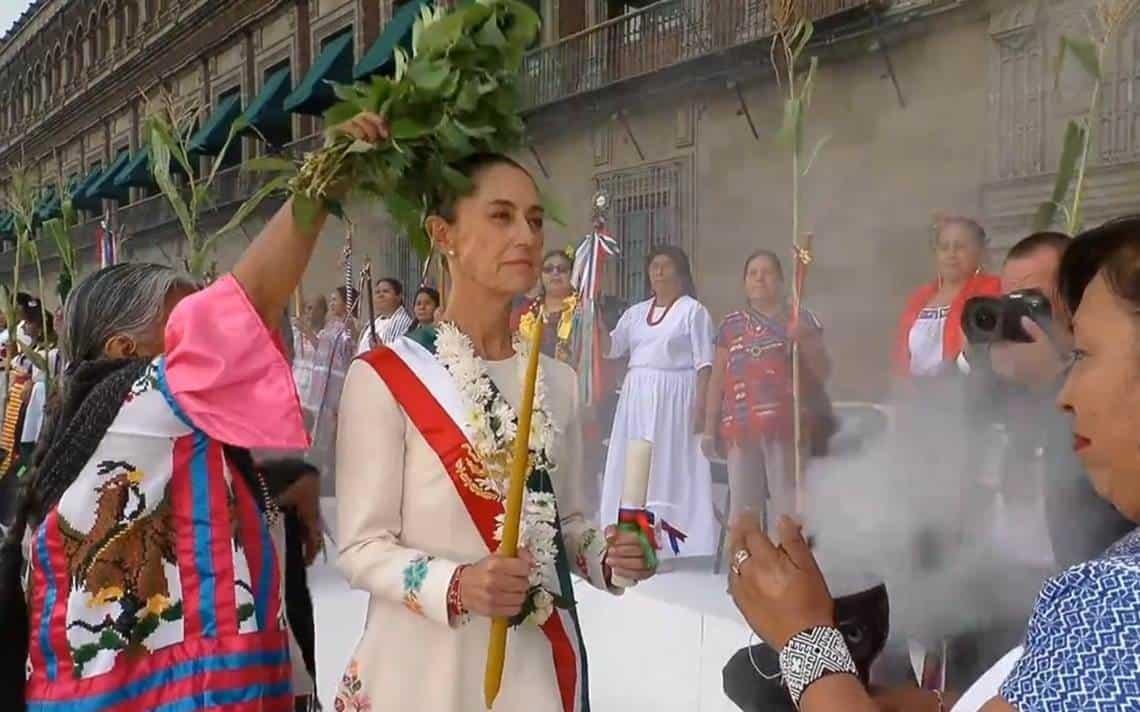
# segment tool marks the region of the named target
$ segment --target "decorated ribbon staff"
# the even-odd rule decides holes
[[[603,191],[594,196],[594,215],[592,232],[584,238],[575,251],[571,281],[580,298],[579,323],[573,329],[575,344],[572,351],[579,354],[578,376],[580,402],[585,405],[593,405],[601,401],[605,390],[603,365],[604,357],[601,348],[600,330],[606,328],[600,314],[602,288],[601,280],[606,262],[612,257],[621,254],[617,242],[608,231],[606,216],[608,197]]]
[[[798,336],[794,336],[791,349],[792,365],[792,376],[794,461],[794,482],[797,514],[805,512],[803,473],[804,469],[803,465],[804,445],[803,438],[802,381],[800,351],[800,342]],[[813,260],[812,247],[813,235],[809,233],[802,240],[793,242],[794,269],[791,312],[789,320],[789,332],[794,335],[798,334],[804,286],[809,265]]]

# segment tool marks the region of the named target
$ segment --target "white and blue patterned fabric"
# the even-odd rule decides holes
[[[1001,696],[1019,712],[1108,711],[1140,710],[1140,529],[1129,534],[1111,547],[1099,558],[1073,567],[1046,582],[1038,598],[1028,628],[1025,653],[1001,688]]]

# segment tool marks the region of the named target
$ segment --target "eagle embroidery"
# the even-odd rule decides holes
[[[118,602],[120,610],[117,616],[108,615],[98,624],[80,620],[70,624],[69,628],[79,627],[98,636],[97,642],[83,645],[74,651],[76,665],[79,669],[101,650],[114,649],[139,654],[147,652],[144,642],[163,620],[172,621],[182,617],[181,602],[172,602],[163,563],[176,563],[173,535],[170,529],[170,493],[168,485],[158,506],[147,513],[147,497],[141,486],[144,474],[130,462],[109,460],[98,463],[96,473],[105,480],[96,488],[95,522],[88,533],[81,532],[61,517],[59,526],[68,563],[72,590],[88,594],[91,607]]]

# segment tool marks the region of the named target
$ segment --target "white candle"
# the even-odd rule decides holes
[[[631,440],[627,443],[626,458],[626,468],[621,506],[624,509],[640,510],[645,508],[651,468],[653,446],[651,442],[643,440]],[[634,586],[637,582],[614,574],[610,580],[615,587],[626,588]]]
[[[622,508],[641,509],[645,507],[651,467],[653,446],[651,442],[644,440],[630,440],[627,445],[626,460],[626,467],[623,493],[621,504]]]

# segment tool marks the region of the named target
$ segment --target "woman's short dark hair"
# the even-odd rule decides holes
[[[665,256],[671,260],[682,282],[682,293],[695,299],[696,295],[695,283],[692,274],[690,261],[686,253],[679,247],[672,245],[657,245],[651,249],[645,261],[646,294],[652,294],[652,289],[649,277],[649,266],[657,256]]]
[[[505,165],[514,167],[530,176],[530,172],[518,162],[507,156],[496,153],[477,153],[459,161],[449,164],[450,168],[473,181],[484,171],[497,165]],[[431,204],[428,213],[440,216],[450,223],[456,220],[456,206],[459,200],[466,196],[457,194],[453,191],[440,190],[437,194],[431,197]]]
[[[441,298],[438,290],[429,286],[422,286],[417,290],[416,295],[417,299],[419,295],[425,295],[429,297],[437,308],[441,305]]]
[[[544,264],[552,258],[559,258],[568,264],[572,266],[574,261],[564,250],[549,250],[543,255],[542,262]]]
[[[744,276],[747,276],[748,270],[752,262],[760,258],[768,259],[774,268],[781,280],[784,278],[782,262],[774,252],[764,249],[758,249],[748,256],[744,264]]]
[[[341,300],[347,307],[351,307],[352,312],[352,316],[356,317],[359,307],[358,301],[356,298],[356,290],[342,285],[335,288],[335,292],[337,293]]]
[[[386,277],[378,280],[376,284],[378,285],[383,284],[388,284],[392,289],[395,295],[399,297],[402,297],[404,293],[404,288],[403,284],[399,279],[391,277]]]
[[[1082,233],[1073,239],[1062,257],[1059,272],[1059,293],[1070,314],[1075,314],[1088,286],[1098,274],[1103,273],[1112,293],[1140,312],[1140,215],[1116,219]]]
[[[988,243],[988,237],[984,228],[981,223],[974,219],[969,217],[958,215],[941,215],[936,218],[936,230],[932,243],[937,246],[937,240],[945,229],[951,226],[958,226],[966,229],[975,239],[979,247],[985,247]]]

